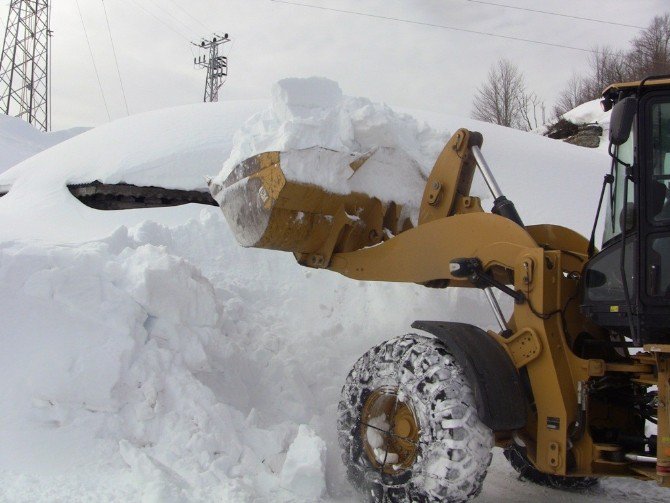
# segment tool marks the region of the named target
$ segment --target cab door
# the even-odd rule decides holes
[[[643,112],[640,128],[639,163],[641,179],[639,188],[641,197],[639,226],[641,231],[640,249],[642,258],[640,271],[641,285],[640,298],[644,305],[645,316],[644,323],[651,332],[656,334],[654,338],[663,337],[664,332],[670,340],[670,150],[670,91],[649,93],[640,101],[640,108]]]

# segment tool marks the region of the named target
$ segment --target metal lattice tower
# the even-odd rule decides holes
[[[203,39],[199,44],[192,44],[203,50],[208,50],[209,53],[194,59],[195,66],[199,68],[207,68],[207,75],[204,94],[204,102],[214,102],[218,101],[218,91],[226,80],[228,68],[228,58],[219,54],[219,48],[226,43],[231,42],[226,32],[223,37],[216,35],[210,40]]]
[[[51,34],[49,23],[50,6],[48,0],[11,0],[0,62],[0,113],[19,117],[47,132],[50,126],[49,107],[50,82],[49,75],[49,50]]]

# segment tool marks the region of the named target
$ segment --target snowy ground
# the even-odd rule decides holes
[[[191,205],[176,208],[103,212],[84,207],[69,194],[65,184],[96,180],[205,189],[204,175],[215,175],[226,161],[266,148],[284,148],[308,134],[311,143],[362,151],[376,145],[402,147],[427,171],[442,144],[456,128],[464,126],[484,132],[484,152],[507,193],[528,223],[560,223],[588,232],[602,176],[608,165],[605,154],[537,136],[464,119],[416,112],[438,130],[363,99],[342,98],[335,89],[323,93],[323,82],[295,82],[276,87],[272,102],[240,102],[190,106],[138,115],[94,129],[44,151],[0,175],[0,186],[12,189],[0,201],[0,335],[3,345],[0,362],[0,501],[269,501],[352,501],[353,495],[345,481],[336,444],[334,420],[340,386],[352,363],[370,346],[406,330],[414,319],[450,319],[490,327],[494,322],[478,292],[437,291],[413,285],[355,282],[328,272],[301,268],[289,254],[238,247],[218,209]],[[503,458],[497,452],[480,501],[570,501],[578,497],[518,482]],[[585,501],[667,500],[667,494],[647,483],[608,480],[587,496],[578,496]]]

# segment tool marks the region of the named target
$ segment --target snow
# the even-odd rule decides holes
[[[386,419],[386,416],[383,415],[369,420],[369,426],[366,430],[366,437],[369,444],[372,449],[376,460],[380,465],[389,464],[393,464],[397,462],[399,458],[398,454],[387,450],[384,447],[384,435],[379,431],[389,431],[390,425]]]
[[[597,99],[580,105],[570,111],[566,112],[562,117],[576,124],[598,124],[608,128],[609,124],[611,111],[603,111],[600,104],[601,100]]]
[[[319,145],[352,154],[399,149],[425,173],[450,132],[463,125],[484,132],[484,151],[502,186],[527,222],[552,221],[588,231],[607,158],[603,153],[460,118],[417,112],[421,121],[365,99],[343,97],[336,84],[318,79],[276,86],[272,102],[235,102],[179,107],[126,118],[96,128],[43,151],[0,174],[0,185],[11,189],[0,201],[0,333],[4,349],[0,353],[0,501],[204,501],[352,501],[352,493],[345,480],[337,446],[334,420],[341,385],[350,367],[368,347],[406,330],[414,319],[451,319],[493,328],[494,320],[478,292],[436,291],[415,285],[355,282],[325,271],[300,268],[290,254],[238,247],[218,209],[191,205],[173,208],[100,212],[84,206],[71,196],[65,185],[96,180],[206,190],[204,176],[232,166],[246,155],[262,149],[308,148]],[[566,495],[518,482],[497,453],[481,501],[566,500]],[[649,484],[606,482],[602,490],[584,501],[610,501],[630,496],[663,502],[663,494]],[[14,131],[13,121],[0,121],[0,130]]]
[[[0,174],[21,161],[47,148],[83,132],[87,128],[75,128],[67,130],[47,133],[41,132],[23,120],[15,117],[0,114]]]
[[[205,103],[149,112],[118,120],[93,129],[63,144],[57,146],[47,154],[34,156],[0,176],[0,186],[9,185],[21,176],[22,181],[39,181],[48,184],[58,181],[70,184],[84,183],[98,180],[104,183],[115,183],[122,182],[140,185],[159,185],[168,188],[191,190],[197,189],[206,190],[203,175],[217,171],[227,156],[229,148],[229,140],[240,125],[240,119],[261,108],[263,102]]]
[[[280,159],[282,170],[288,180],[316,185],[324,188],[333,193],[346,194],[353,192],[362,192],[385,201],[394,201],[399,204],[409,204],[418,209],[425,182],[425,178],[418,163],[401,150],[389,147],[372,147],[370,151],[360,154],[366,160],[360,168],[354,170],[349,166],[359,158],[355,155],[319,148],[313,148],[282,153]]]
[[[322,78],[305,79],[285,79],[273,85],[271,105],[260,113],[250,118],[235,136],[232,152],[215,182],[222,182],[237,163],[259,152],[307,149],[316,146],[342,152],[363,154],[376,147],[394,147],[405,152],[422,165],[434,163],[434,153],[444,146],[445,132],[437,132],[423,123],[419,123],[411,116],[394,112],[388,105],[374,103],[367,99],[344,96],[336,83]],[[313,176],[309,169],[300,164],[292,168],[290,173],[296,181],[313,182],[308,178]]]
[[[390,427],[390,423],[388,422],[385,413],[367,420],[369,427],[366,428],[366,437],[369,444],[376,451],[375,454],[379,462],[383,464],[383,454],[387,451],[380,449],[384,444],[384,437],[381,431],[389,431]],[[376,455],[379,450],[382,454],[381,458]]]
[[[570,111],[566,112],[562,117],[576,124],[596,124],[602,127],[603,131],[598,149],[604,152],[608,152],[610,121],[611,111],[604,112],[601,107],[599,98],[582,104]]]
[[[606,112],[602,110],[600,98],[582,104],[563,114],[560,118],[565,119],[577,125],[585,125],[589,124],[601,126],[603,130],[597,150],[607,153],[609,142],[609,134],[611,110]],[[543,125],[532,131],[534,133],[543,135],[548,132],[550,126],[557,121],[554,118],[553,121]]]
[[[324,495],[326,490],[324,472],[324,467],[326,444],[315,432],[305,425],[300,425],[295,439],[289,447],[281,472],[281,486],[296,495],[310,501],[316,501]]]
[[[248,117],[264,106],[264,101],[246,101],[200,104],[166,109],[121,119],[93,129],[23,161],[0,175],[0,193],[11,188],[8,194],[0,199],[0,234],[7,239],[25,239],[54,242],[75,242],[106,237],[122,224],[135,225],[153,217],[174,224],[198,214],[191,207],[172,210],[131,210],[121,213],[96,211],[84,207],[69,194],[65,185],[100,181],[106,183],[129,183],[139,185],[155,185],[171,188],[207,191],[205,175],[216,173],[230,152],[232,136]],[[19,213],[26,224],[16,225],[12,217]]]

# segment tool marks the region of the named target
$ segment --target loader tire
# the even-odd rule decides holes
[[[504,454],[510,464],[519,474],[519,478],[539,485],[562,490],[575,491],[580,491],[590,489],[598,483],[598,479],[591,477],[572,477],[549,474],[544,473],[535,468],[526,455],[524,449],[516,445],[512,445],[504,450]]]
[[[460,366],[438,339],[410,334],[390,340],[372,348],[359,359],[350,372],[343,387],[338,410],[338,433],[342,456],[350,483],[360,491],[368,502],[410,503],[464,502],[479,495],[490,461],[494,440],[492,431],[479,420],[475,407],[473,392]]]

